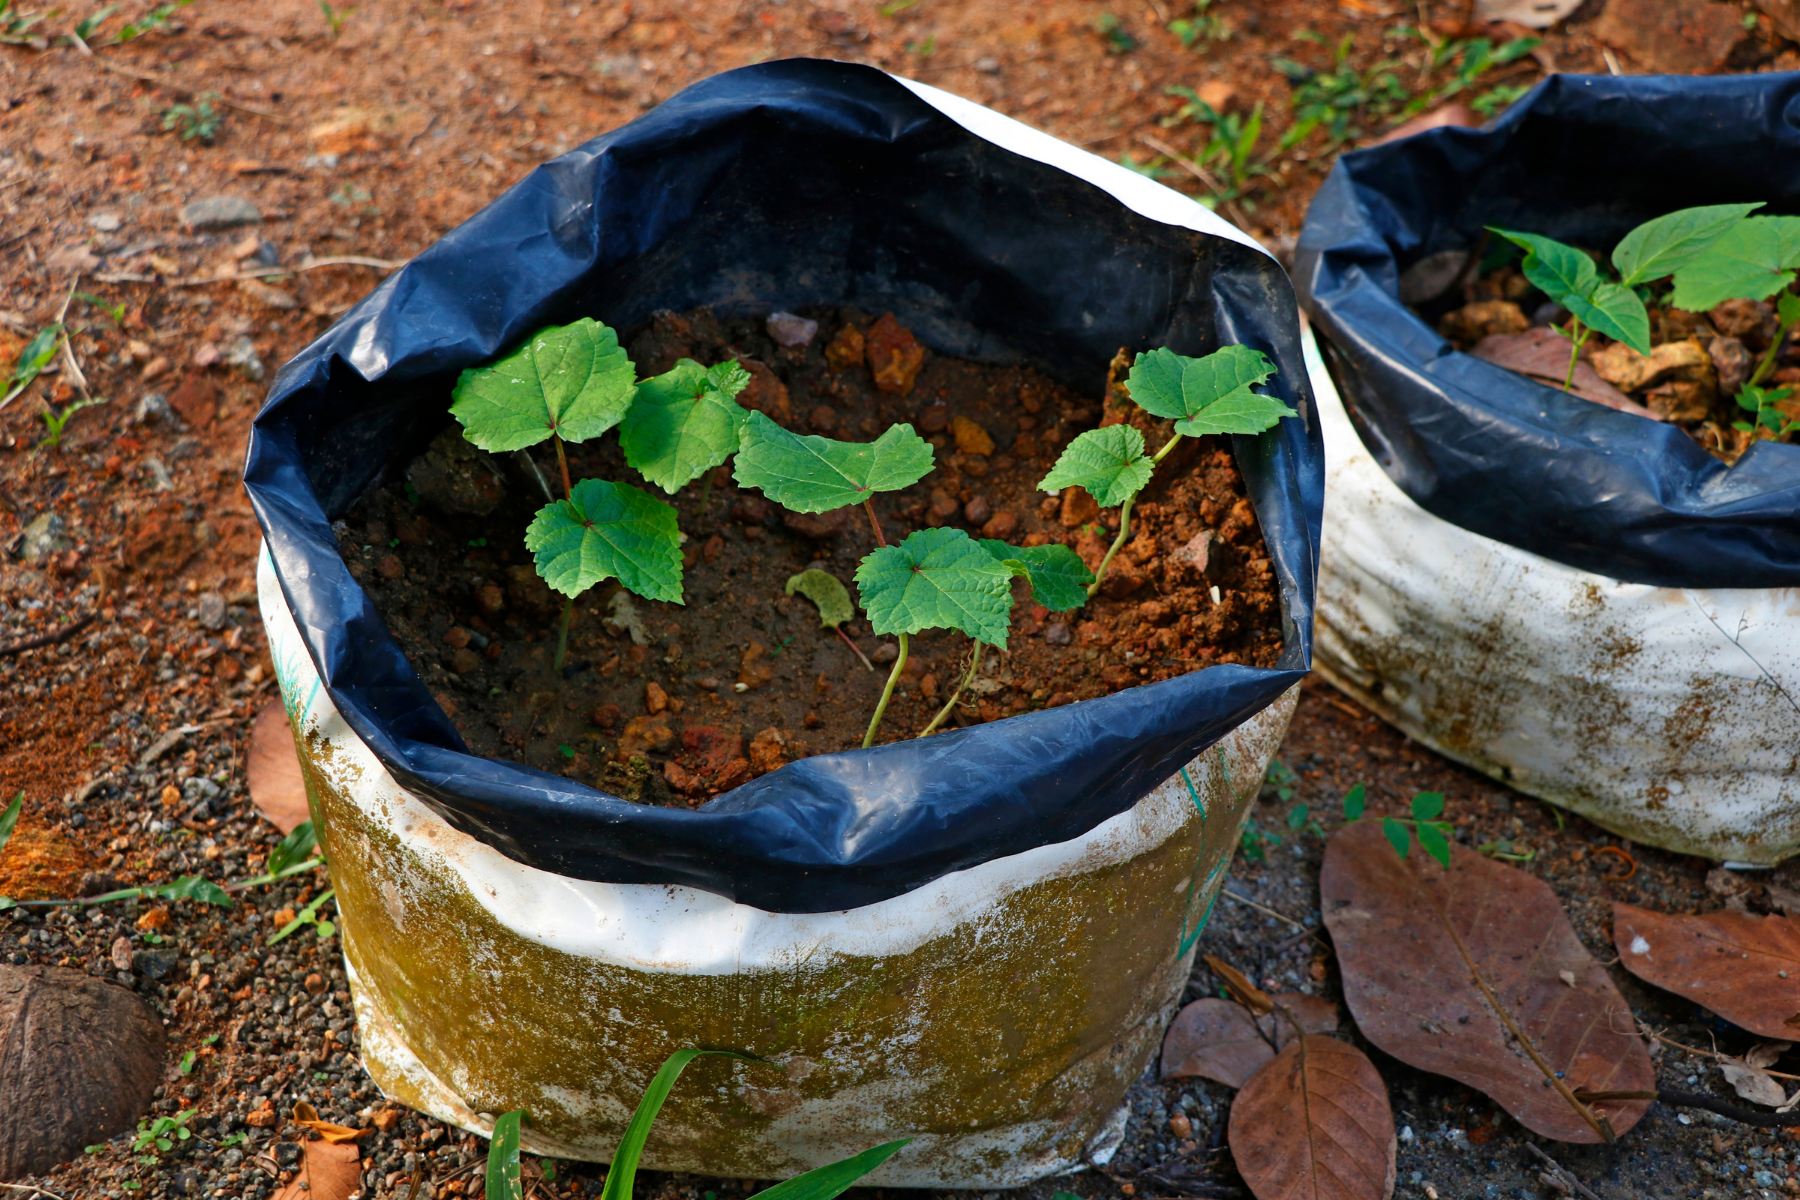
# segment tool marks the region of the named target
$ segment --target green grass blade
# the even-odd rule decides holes
[[[485,1200],[522,1200],[520,1152],[520,1131],[524,1110],[515,1110],[498,1116],[495,1120],[486,1168],[485,1183]]]
[[[21,812],[25,793],[22,790],[0,815],[0,852],[4,851],[6,845],[16,825]]]
[[[882,1144],[848,1158],[807,1172],[757,1193],[753,1200],[832,1200],[891,1157],[913,1139],[904,1138]]]
[[[752,1062],[763,1061],[735,1051],[685,1048],[671,1055],[653,1077],[629,1123],[608,1170],[601,1200],[631,1200],[636,1171],[654,1121],[679,1076],[689,1063],[702,1055],[719,1055]]]

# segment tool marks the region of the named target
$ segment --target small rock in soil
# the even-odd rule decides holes
[[[53,554],[69,549],[74,543],[66,536],[67,526],[63,517],[53,512],[46,512],[35,518],[24,530],[24,537],[20,544],[20,557],[27,562],[37,562]]]
[[[950,429],[959,453],[976,455],[984,457],[992,455],[996,446],[991,436],[980,424],[966,417],[958,415],[950,423]]]
[[[817,334],[818,325],[816,321],[785,312],[774,312],[767,318],[766,327],[771,337],[781,346],[792,349],[808,346]]]
[[[873,323],[865,336],[865,356],[876,386],[880,391],[903,396],[910,394],[924,361],[924,349],[909,331],[889,312]]]
[[[506,496],[505,481],[491,458],[466,440],[457,425],[445,429],[434,438],[424,455],[414,462],[407,475],[421,499],[447,513],[482,516],[494,511]]]
[[[180,214],[183,223],[196,230],[213,230],[260,223],[263,216],[255,204],[241,196],[218,195],[193,200],[182,207]]]
[[[978,494],[970,499],[963,507],[964,518],[972,525],[979,526],[985,525],[992,515],[991,505],[985,497]]]

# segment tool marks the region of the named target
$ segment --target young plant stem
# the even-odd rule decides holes
[[[922,738],[931,734],[948,718],[961,694],[973,681],[979,664],[982,645],[981,641],[973,641],[973,651],[969,667],[952,694],[941,710],[917,737]]]
[[[574,609],[574,597],[566,597],[559,629],[559,635],[553,663],[553,671],[562,672],[566,655],[568,637]]]
[[[557,435],[553,434],[552,438],[564,488],[565,499],[571,498],[572,494],[571,478],[565,452],[563,440]]]
[[[908,657],[908,641],[906,633],[900,633],[898,637],[899,653],[885,685],[880,699],[867,730],[862,747],[867,748],[872,746],[889,702]]]
[[[860,648],[843,630],[840,626],[833,626],[834,631],[844,642],[869,671],[873,672],[875,668]]]
[[[873,531],[878,546],[883,547],[888,546],[884,534],[872,504],[872,496],[864,500],[863,504]],[[902,660],[904,659],[904,650]]]
[[[1752,375],[1746,382],[1745,387],[1759,386],[1772,370],[1778,354],[1788,335],[1794,329],[1794,324],[1779,324],[1777,332]]]
[[[1572,381],[1579,358],[1579,353],[1591,331],[1578,320],[1571,317],[1570,330],[1579,330],[1579,336],[1572,332],[1568,334],[1572,342],[1572,347],[1568,370],[1562,390],[1568,393],[1572,388]]]
[[[1087,589],[1087,596],[1090,600],[1096,595],[1105,577],[1106,570],[1117,553],[1129,536],[1130,523],[1129,519],[1136,497],[1135,493],[1124,501],[1120,508],[1120,524],[1118,533],[1095,573],[1094,583]],[[1151,459],[1153,468],[1161,462],[1184,437],[1180,434],[1173,434],[1168,441]]]

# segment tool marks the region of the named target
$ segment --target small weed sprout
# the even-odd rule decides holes
[[[172,1150],[176,1142],[189,1140],[193,1135],[186,1126],[197,1110],[187,1109],[168,1116],[159,1116],[150,1121],[140,1121],[131,1152],[146,1152],[153,1149],[159,1154]],[[156,1162],[156,1155],[146,1155],[146,1162]]]
[[[335,889],[329,889],[309,903],[290,921],[281,930],[267,938],[267,944],[274,945],[306,926],[313,926],[317,938],[322,941],[332,937],[336,931],[335,923],[318,915],[318,911],[322,905],[334,898]]]
[[[195,0],[174,0],[157,7],[136,22],[130,22],[120,28],[108,44],[114,45],[126,43],[154,31],[163,29],[169,25],[177,12],[191,4]]]
[[[759,1066],[774,1066],[762,1058],[729,1050],[704,1050],[689,1048],[672,1053],[650,1082],[622,1136],[609,1167],[600,1200],[631,1200],[637,1171],[650,1131],[665,1101],[686,1066],[701,1056],[720,1056]],[[887,1142],[853,1156],[804,1173],[756,1193],[748,1200],[833,1200],[912,1141],[910,1137]],[[523,1109],[496,1117],[485,1173],[485,1200],[522,1200],[519,1149],[520,1128],[527,1116]],[[554,1175],[547,1170],[543,1176],[550,1180]]]
[[[44,411],[40,414],[47,428],[47,435],[38,443],[41,448],[55,449],[60,447],[67,422],[78,412],[86,408],[106,403],[104,397],[86,397],[74,401],[58,412],[47,399],[44,403]]]
[[[1155,416],[1175,420],[1173,436],[1153,455],[1147,455],[1142,433],[1125,423],[1087,431],[1072,441],[1037,487],[1052,493],[1074,485],[1084,488],[1102,508],[1119,507],[1119,531],[1086,590],[1091,599],[1103,583],[1108,565],[1130,536],[1130,513],[1136,497],[1149,482],[1156,466],[1185,438],[1214,434],[1259,434],[1273,427],[1280,419],[1299,415],[1281,400],[1251,391],[1277,373],[1262,351],[1231,344],[1200,358],[1190,358],[1162,348],[1137,356],[1125,385],[1134,404]]]
[[[1108,54],[1120,55],[1132,52],[1139,46],[1137,40],[1131,36],[1118,16],[1110,12],[1105,12],[1095,17],[1090,23],[1090,27],[1105,40]]]
[[[1422,849],[1446,868],[1451,865],[1450,837],[1455,830],[1451,824],[1440,819],[1446,803],[1442,793],[1429,792],[1416,795],[1411,801],[1411,818],[1383,817],[1382,822],[1383,832],[1400,857],[1408,857],[1415,834]],[[1366,810],[1366,788],[1359,782],[1346,795],[1343,802],[1344,814],[1347,821],[1361,820]]]
[[[5,395],[0,398],[0,409],[4,407],[25,390],[51,362],[61,348],[60,340],[64,334],[64,326],[59,322],[42,328],[20,352],[14,364]]]
[[[319,0],[319,6],[329,26],[331,35],[334,40],[338,38],[344,25],[357,10],[353,9],[336,9],[326,0]]]
[[[1231,36],[1231,29],[1219,15],[1211,10],[1218,4],[1220,0],[1195,0],[1191,15],[1170,20],[1167,27],[1181,42],[1184,47],[1191,49],[1198,45],[1227,41]]]
[[[215,93],[207,93],[190,104],[175,104],[163,113],[162,128],[165,132],[174,131],[182,142],[196,140],[210,145],[223,125],[223,116],[212,102],[218,98]]]
[[[1328,150],[1361,135],[1361,121],[1386,116],[1405,103],[1408,95],[1396,72],[1400,60],[1386,59],[1360,72],[1347,63],[1354,39],[1347,34],[1336,47],[1331,68],[1319,72],[1285,56],[1272,59],[1273,68],[1286,77],[1293,89],[1293,121],[1278,143],[1278,152],[1288,151],[1319,129],[1326,131]]]

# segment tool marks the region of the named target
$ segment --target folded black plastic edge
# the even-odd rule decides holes
[[[1800,76],[1793,74],[1688,77],[1552,75],[1487,130],[1445,128],[1341,157],[1311,206],[1297,250],[1294,277],[1365,443],[1397,485],[1426,510],[1456,525],[1573,567],[1630,582],[1670,587],[1774,587],[1800,585],[1800,446],[1761,441],[1728,469],[1676,427],[1603,408],[1455,350],[1397,298],[1400,272],[1434,252],[1475,247],[1485,224],[1517,228],[1604,250],[1640,221],[1689,205],[1761,200],[1769,213],[1800,214]]]
[[[282,369],[254,425],[244,477],[287,603],[333,703],[386,769],[456,827],[525,865],[592,881],[691,885],[768,911],[833,912],[891,898],[958,869],[1077,837],[1121,812],[1299,680],[1308,669],[1323,487],[1321,440],[1301,358],[1292,288],[1273,260],[1239,244],[1139,217],[1094,185],[976,138],[880,71],[848,64],[792,59],[734,71],[694,85],[634,122],[543,166],[395,274]],[[1017,345],[1040,366],[1097,394],[1112,349],[1167,344],[1194,354],[1228,341],[1261,347],[1280,368],[1272,387],[1303,414],[1235,447],[1281,587],[1285,647],[1276,668],[1224,665],[1097,699],[913,741],[799,760],[692,811],[632,804],[555,775],[470,754],[340,559],[330,523],[388,468],[396,453],[442,424],[455,371],[492,356],[541,323],[588,312],[620,325],[700,302],[748,311],[852,300],[889,305],[941,352],[991,356]],[[690,255],[716,253],[736,270],[722,283]],[[840,239],[831,214],[870,208]],[[827,176],[856,194],[813,196]],[[808,227],[784,250],[788,216]]]

